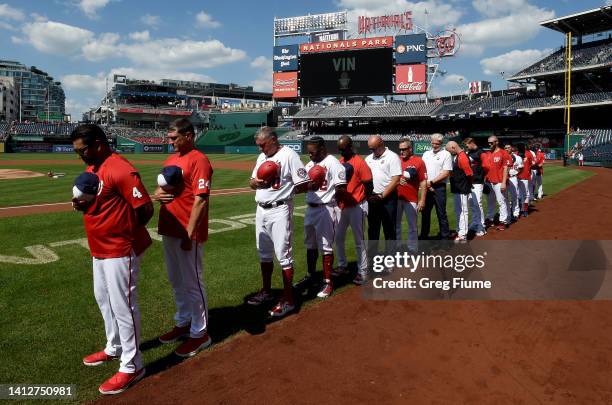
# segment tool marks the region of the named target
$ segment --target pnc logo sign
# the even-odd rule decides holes
[[[427,59],[427,39],[426,34],[415,34],[411,35],[398,35],[395,39],[395,55],[396,63],[399,64],[426,63]]]

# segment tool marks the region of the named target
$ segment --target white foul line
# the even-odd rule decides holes
[[[254,190],[247,188],[239,188],[235,189],[229,189],[213,190],[210,196],[227,195],[240,194],[242,193],[253,192]],[[29,205],[6,207],[0,208],[0,211],[5,210],[18,209],[39,207],[52,206],[71,205],[71,202],[62,202],[58,203],[50,203]]]

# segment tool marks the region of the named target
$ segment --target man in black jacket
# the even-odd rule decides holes
[[[482,166],[482,151],[478,146],[473,138],[466,138],[463,142],[467,149],[467,153],[473,174],[472,179],[472,187],[469,199],[469,204],[471,209],[472,219],[469,228],[471,231],[475,232],[476,236],[482,236],[486,234],[482,204],[482,198],[484,183],[484,172]]]

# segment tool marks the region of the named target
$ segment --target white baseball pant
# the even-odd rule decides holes
[[[346,234],[350,224],[355,242],[356,253],[357,257],[358,271],[363,276],[367,275],[367,255],[364,243],[364,230],[365,218],[367,217],[368,205],[367,201],[363,201],[358,205],[341,209],[339,215],[339,221],[337,225],[335,236],[336,251],[339,267],[346,267],[347,263],[345,247]]]
[[[409,248],[416,249],[418,237],[417,218],[417,203],[404,200],[398,198],[396,229],[396,239],[400,241],[404,240],[402,236],[402,226],[404,213],[406,215],[408,226],[408,236],[407,240],[409,243]]]
[[[256,236],[256,245],[261,262],[272,262],[274,254],[282,269],[292,268],[293,264],[292,245],[293,224],[292,220],[293,212],[293,201],[286,201],[285,204],[273,208],[265,209],[258,205],[256,212],[256,224],[255,228]]]
[[[454,195],[455,215],[457,223],[457,231],[458,235],[462,237],[466,237],[468,232],[469,216],[469,211],[468,204],[469,194],[462,194],[456,193]]]
[[[537,194],[537,198],[540,199],[543,197],[543,176],[540,174],[536,174],[535,179],[534,192],[538,193]]]
[[[184,327],[190,324],[190,338],[201,338],[207,331],[208,310],[206,290],[204,281],[202,277],[203,269],[202,263],[203,257],[203,244],[192,241],[192,250],[186,251],[181,248],[181,239],[163,235],[162,240],[168,277],[174,293],[176,312],[174,318],[177,327]]]
[[[536,190],[537,192],[536,185],[536,181],[537,171],[535,170],[531,170],[530,190],[530,202],[534,201],[534,200],[536,197]]]
[[[529,203],[530,199],[529,180],[525,180],[521,179],[519,181],[519,199],[520,203]]]
[[[103,318],[107,342],[104,350],[107,355],[114,356],[121,356],[119,372],[132,373],[140,370],[143,366],[141,353],[139,349],[140,329],[140,315],[137,300],[137,279],[139,272],[140,256],[136,256],[133,250],[130,256],[104,259],[93,258],[93,280],[94,294]]]
[[[488,195],[487,196],[487,214],[486,218],[492,221],[494,220],[496,209],[496,198],[495,193],[493,190],[493,186],[491,183],[487,183],[489,184],[490,191]]]
[[[336,205],[323,204],[316,207],[308,206],[305,214],[304,223],[304,241],[306,249],[317,249],[323,254],[329,254],[333,253],[333,244],[335,237],[335,230],[338,222],[337,207]]]
[[[469,228],[476,232],[480,232],[485,230],[484,221],[484,214],[482,204],[483,184],[472,184],[472,191],[469,197],[469,201],[472,215],[472,219]]]
[[[500,223],[507,224],[509,223],[508,218],[508,210],[506,198],[506,193],[502,192],[501,188],[502,184],[500,182],[495,184],[491,184],[491,187],[499,209],[499,219]]]
[[[509,180],[507,184],[507,190],[509,193],[511,203],[511,207],[510,211],[512,212],[513,217],[518,217],[520,213],[519,194],[518,187],[518,180],[516,176],[511,176],[513,177],[509,177]]]

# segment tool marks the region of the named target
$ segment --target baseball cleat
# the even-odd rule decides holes
[[[494,221],[490,219],[486,219],[485,222],[485,228],[493,227],[494,225]]]
[[[508,225],[501,223],[495,228],[499,231],[503,231],[507,229],[508,227]]]
[[[343,266],[338,266],[338,267],[332,270],[332,276],[337,277],[341,277],[348,274],[349,273],[347,268]]]
[[[270,302],[274,300],[274,296],[269,292],[262,289],[259,292],[252,296],[247,300],[247,304],[249,305],[258,306],[268,302]]]
[[[102,364],[105,362],[114,360],[118,358],[118,356],[111,356],[107,354],[103,351],[100,351],[89,355],[83,358],[83,364],[87,366],[97,366]]]
[[[458,235],[453,239],[455,243],[463,243],[467,242],[467,238],[463,236]]]
[[[190,338],[183,343],[176,349],[175,354],[181,357],[191,357],[195,355],[200,351],[208,347],[212,344],[212,340],[206,332],[202,337],[196,338]]]
[[[276,306],[269,311],[269,314],[271,317],[278,318],[282,317],[293,311],[295,309],[295,305],[291,304],[284,300],[282,300],[278,302]]]
[[[475,233],[475,236],[480,237],[481,237],[487,234],[488,233],[484,230],[480,231],[479,231]]]
[[[106,395],[118,394],[121,393],[140,380],[144,377],[145,373],[145,369],[143,367],[140,371],[133,373],[127,373],[119,372],[103,383],[99,388],[99,392]]]
[[[183,337],[188,336],[190,331],[190,325],[186,325],[188,326],[180,327],[176,326],[170,331],[160,336],[159,336],[158,340],[163,344],[167,344],[175,342]]]
[[[366,277],[361,274],[358,273],[352,282],[357,285],[362,285],[366,283]]]
[[[324,283],[323,287],[319,292],[317,295],[317,297],[322,298],[326,298],[330,296],[332,294],[333,290],[332,284],[328,282],[327,282],[325,283]]]

